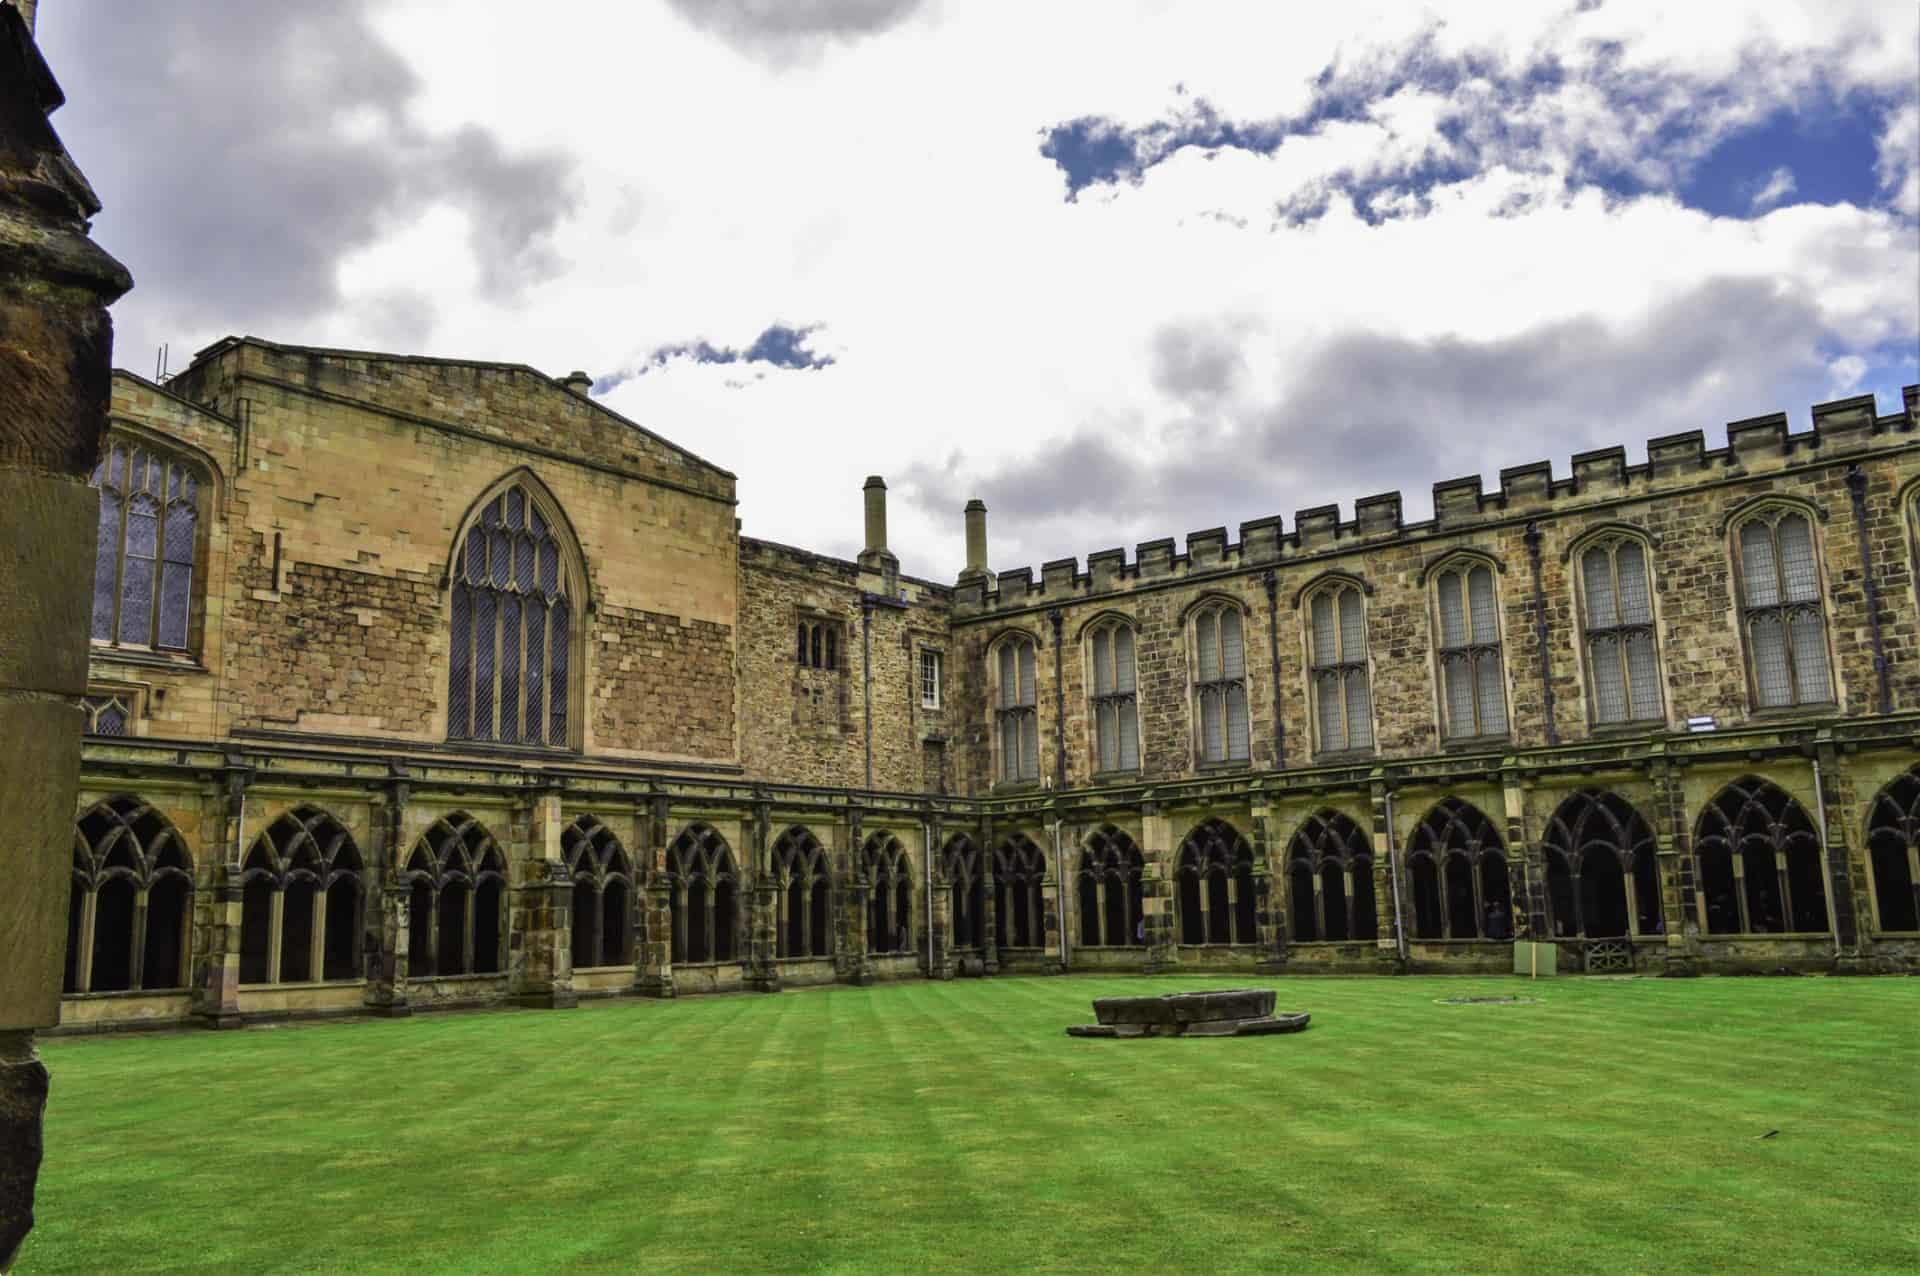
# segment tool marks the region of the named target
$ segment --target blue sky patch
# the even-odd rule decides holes
[[[596,394],[603,394],[634,376],[641,376],[679,357],[703,364],[764,364],[787,370],[819,370],[836,363],[834,356],[808,349],[810,337],[823,325],[817,324],[795,327],[775,323],[766,328],[745,348],[715,345],[704,339],[661,346],[650,352],[633,372],[604,378],[593,387]]]
[[[1783,204],[1807,203],[1873,206],[1880,196],[1875,168],[1882,115],[1869,101],[1856,99],[1841,103],[1821,101],[1804,110],[1780,109],[1754,126],[1727,135],[1681,180],[1676,193],[1688,205],[1716,215],[1745,218]]]

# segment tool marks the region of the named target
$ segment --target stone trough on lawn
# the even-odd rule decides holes
[[[1092,1002],[1098,1023],[1068,1027],[1067,1035],[1079,1037],[1120,1038],[1186,1036],[1248,1036],[1301,1031],[1309,1025],[1310,1015],[1305,1012],[1274,1013],[1275,994],[1272,990],[1240,989],[1147,996],[1099,998]]]

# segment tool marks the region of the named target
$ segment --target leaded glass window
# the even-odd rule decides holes
[[[489,500],[466,530],[454,564],[450,632],[448,738],[558,747],[569,744],[572,605],[561,540],[547,515],[524,487],[515,483]]]
[[[1102,772],[1138,770],[1140,764],[1137,707],[1137,687],[1134,632],[1128,624],[1114,620],[1096,627],[1090,638],[1092,675],[1091,700],[1095,741],[1095,770]]]
[[[158,650],[187,650],[198,528],[200,475],[196,466],[142,445],[114,442],[90,479],[100,497],[90,636],[94,642]]]
[[[1507,727],[1497,598],[1492,570],[1479,562],[1463,562],[1443,570],[1435,577],[1444,732],[1449,739],[1505,735]]]
[[[1835,697],[1828,667],[1825,626],[1812,531],[1806,516],[1790,509],[1774,508],[1743,521],[1738,530],[1741,605],[1756,705],[1761,708],[1831,703]]]
[[[1352,583],[1335,583],[1315,592],[1308,606],[1312,691],[1319,750],[1329,753],[1373,748],[1365,613],[1361,589]]]
[[[1250,747],[1243,619],[1239,608],[1224,602],[1209,605],[1196,612],[1193,623],[1194,662],[1200,761],[1210,763],[1248,760]]]
[[[1650,575],[1645,548],[1638,540],[1624,537],[1605,540],[1584,550],[1580,556],[1580,578],[1584,596],[1585,637],[1594,720],[1601,725],[1662,718],[1660,674],[1653,620]]]
[[[1032,781],[1038,778],[1036,651],[1033,641],[1024,635],[1005,639],[996,649],[997,687],[995,719],[1000,780],[1004,782]]]

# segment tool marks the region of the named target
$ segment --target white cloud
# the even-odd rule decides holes
[[[1797,189],[1796,179],[1789,168],[1782,166],[1775,168],[1751,198],[1750,207],[1757,212],[1768,210],[1781,203]]]
[[[1354,497],[1399,482],[1416,508],[1432,480],[1651,435],[1806,404],[1869,378],[1868,354],[1920,341],[1913,54],[1918,20],[1906,0],[1760,0],[1685,8],[1660,0],[1470,6],[1370,1],[1337,6],[1048,3],[815,4],[841,27],[764,36],[751,25],[757,4],[735,3],[705,28],[664,5],[404,2],[377,10],[377,29],[418,78],[407,125],[436,137],[478,126],[512,154],[561,150],[576,160],[572,206],[542,242],[550,270],[509,297],[489,293],[473,237],[448,209],[421,209],[339,266],[343,301],[284,339],[379,345],[414,323],[425,351],[609,374],[695,337],[738,348],[771,323],[824,324],[813,347],[837,359],[828,370],[745,377],[739,367],[678,362],[613,390],[611,405],[739,474],[745,533],[850,554],[859,539],[864,475],[956,475],[940,509],[915,505],[898,482],[889,525],[905,571],[949,579],[962,561],[959,504],[967,481],[1016,473],[1020,459],[1096,437],[1124,457],[1191,467],[1198,489],[1173,499],[1070,471],[1041,477],[1063,493],[1054,510],[992,520],[996,567]],[[1802,205],[1770,182],[1753,220],[1710,217],[1662,193],[1676,172],[1727,130],[1824,89],[1894,97],[1878,170],[1893,208]],[[1329,64],[1360,80],[1380,72],[1365,106],[1264,154],[1184,150],[1123,189],[1090,188],[1069,205],[1062,171],[1039,153],[1044,129],[1086,115],[1147,123],[1200,98],[1234,121],[1298,115]],[[1437,399],[1338,380],[1402,348],[1434,375],[1501,352],[1575,370],[1583,341],[1644,361],[1564,394],[1542,385],[1538,421],[1523,421],[1528,368],[1498,387],[1501,428],[1473,428],[1466,379]],[[1249,460],[1250,437],[1320,447],[1319,420],[1273,423],[1286,410],[1336,415],[1347,391],[1404,435],[1405,446],[1367,446],[1404,466]],[[1416,49],[1507,75],[1553,62],[1561,77],[1515,109],[1483,77],[1442,89],[1390,78]],[[1371,224],[1336,187],[1339,174],[1398,179],[1479,140],[1495,161],[1462,179],[1375,198]],[[1634,336],[1679,314],[1724,337],[1687,350],[1713,367],[1666,366]],[[1597,164],[1635,170],[1654,191],[1627,198],[1581,180]],[[1292,200],[1325,197],[1325,215],[1290,226],[1275,211]],[[1728,296],[1743,308],[1703,318],[1685,306]],[[1459,103],[1471,106],[1465,137],[1441,127]],[[1764,356],[1739,352],[1747,331],[1764,334]],[[182,349],[219,333],[165,333]]]

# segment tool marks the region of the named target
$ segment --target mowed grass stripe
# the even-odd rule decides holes
[[[37,1229],[20,1271],[1067,1271],[1106,1261],[1180,1271],[1902,1271],[1920,1266],[1911,1187],[1919,1178],[1920,982],[1909,980],[1178,979],[1072,976],[598,1004],[570,1013],[497,1013],[44,1043],[55,1084]],[[1254,983],[1316,1017],[1307,1034],[1268,1040],[1099,1042],[1065,1038],[1095,996]],[[1438,997],[1521,994],[1542,1000],[1519,1006],[1436,1006]]]

